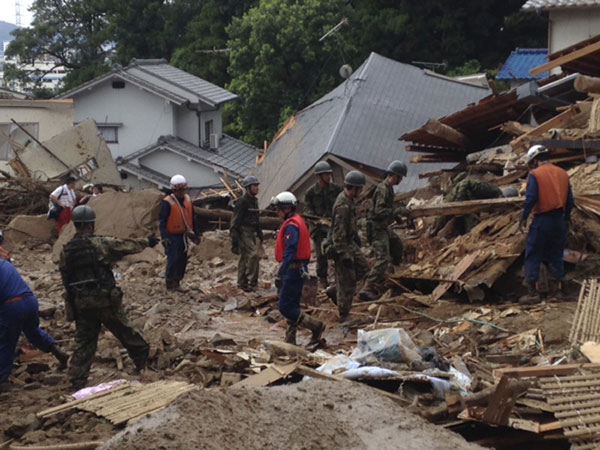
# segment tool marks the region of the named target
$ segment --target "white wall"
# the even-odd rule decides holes
[[[210,168],[201,164],[190,161],[186,158],[166,150],[157,150],[139,160],[139,165],[153,170],[169,176],[173,174],[181,174],[187,179],[189,187],[202,187],[220,184],[219,175]]]
[[[558,51],[576,43],[594,36],[600,33],[600,8],[588,8],[586,9],[574,9],[554,10],[550,11],[549,38],[549,54]]]
[[[208,141],[209,137],[205,136],[205,122],[212,120],[213,122],[213,134],[217,134],[220,138],[222,135],[222,107],[219,107],[219,109],[215,111],[202,111],[200,114],[200,122],[202,137],[202,142]]]
[[[175,135],[199,147],[200,143],[199,121],[196,111],[193,111],[184,106],[174,106],[175,116]]]
[[[94,119],[97,124],[108,123],[123,123],[118,132],[118,144],[108,144],[114,158],[121,156],[126,156],[157,141],[159,135],[175,135],[174,124],[174,105],[164,99],[126,82],[124,89],[112,89],[112,80],[110,79],[90,90],[78,94],[75,99],[75,122],[81,122],[87,119]]]
[[[73,126],[74,112],[73,103],[69,100],[16,100],[8,99],[6,100],[0,100],[0,123],[11,123],[11,118],[20,123],[39,123],[37,139],[43,142]]]

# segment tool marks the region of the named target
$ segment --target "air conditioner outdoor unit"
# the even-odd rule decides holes
[[[210,148],[211,149],[215,150],[219,148],[219,138],[218,134],[212,133],[210,136],[209,142]]]

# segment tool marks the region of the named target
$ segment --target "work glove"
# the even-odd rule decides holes
[[[159,242],[160,240],[156,237],[153,235],[152,235],[147,238],[148,240],[148,246],[152,248],[156,246]]]
[[[281,277],[277,276],[276,275],[274,282],[278,294],[280,294],[283,283]]]
[[[527,231],[527,220],[525,219],[521,219],[519,222],[519,227],[520,231],[525,232]]]
[[[194,234],[191,240],[196,245],[198,245],[199,244],[201,240],[201,236],[197,234]]]
[[[353,263],[353,259],[349,258],[345,258],[347,259],[343,259],[342,262],[343,267],[348,269],[352,269],[354,268]]]
[[[162,242],[161,240],[164,250],[165,248],[165,252],[170,247],[171,243],[169,239],[162,239]]]

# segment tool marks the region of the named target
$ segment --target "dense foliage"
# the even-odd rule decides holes
[[[226,124],[230,133],[261,146],[292,113],[306,106],[341,82],[337,70],[346,62],[356,69],[372,51],[405,63],[430,63],[439,71],[450,74],[497,69],[515,47],[545,47],[547,22],[545,17],[519,11],[525,0],[299,0],[36,0],[33,6],[34,20],[30,28],[16,30],[6,55],[19,57],[21,61],[30,61],[49,54],[70,71],[63,88],[68,89],[104,73],[115,63],[126,65],[132,58],[166,58],[174,65],[235,92],[241,98],[228,107]],[[348,22],[320,42],[321,37],[345,18]],[[7,71],[8,77],[25,77],[25,73],[12,69]]]

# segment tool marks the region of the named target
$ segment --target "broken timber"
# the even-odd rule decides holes
[[[524,197],[518,197],[514,198],[502,198],[496,199],[474,200],[459,202],[450,202],[438,205],[414,207],[411,211],[411,218],[427,217],[432,216],[459,215],[464,215],[488,211],[496,211],[502,209],[508,209],[515,206],[520,207],[524,202]]]
[[[468,141],[467,137],[459,131],[435,119],[430,119],[424,126],[423,128],[426,133],[441,139],[458,147],[463,148],[467,145]]]

